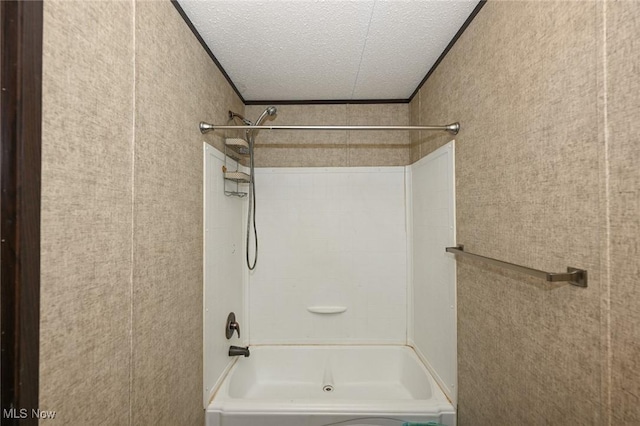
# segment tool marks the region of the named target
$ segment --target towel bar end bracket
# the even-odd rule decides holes
[[[567,274],[556,274],[559,275],[569,275],[566,279],[557,280],[551,279],[546,279],[551,282],[558,281],[567,281],[572,285],[585,288],[588,286],[587,271],[579,268],[567,267]],[[553,273],[549,275],[554,275]]]
[[[454,247],[448,247],[444,250],[450,253],[463,255],[478,259],[492,264],[504,267],[508,269],[516,270],[530,275],[545,279],[549,282],[567,282],[575,286],[586,288],[588,283],[587,276],[587,271],[579,268],[568,267],[566,273],[554,273],[541,271],[502,261],[470,253],[464,251],[464,247],[461,243]]]

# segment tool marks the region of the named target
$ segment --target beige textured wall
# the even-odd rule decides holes
[[[136,6],[136,79],[134,239],[133,347],[132,424],[203,424],[202,397],[202,347],[203,241],[202,237],[203,207],[203,137],[196,126],[200,120],[224,122],[229,108],[241,111],[244,107],[170,2],[137,1]]]
[[[201,136],[196,125],[201,120],[224,122],[229,108],[242,112],[244,107],[170,2],[46,2],[44,24],[42,274],[40,397],[42,409],[56,410],[58,424],[202,424],[202,180],[202,140],[221,148],[222,140],[214,135]]]
[[[44,7],[42,161],[40,381],[40,409],[57,411],[56,424],[91,424],[102,421],[116,425],[129,423],[130,337],[131,283],[133,104],[133,8],[131,3],[86,2],[80,3],[46,1]]]
[[[460,120],[463,129],[456,139],[457,238],[469,251],[541,269],[560,271],[569,265],[589,269],[589,288],[566,287],[552,288],[534,279],[465,259],[458,262],[459,424],[637,424],[640,376],[638,336],[638,261],[639,221],[638,129],[631,117],[638,117],[638,11],[639,3],[565,2],[488,2],[410,105],[411,124]],[[411,160],[419,159],[450,139],[444,135],[422,133],[412,138]],[[610,114],[605,114],[605,89]],[[608,225],[608,205],[611,209],[611,229]]]
[[[488,3],[410,105],[279,106],[278,124],[398,124],[461,121],[463,129],[457,139],[458,240],[472,251],[539,268],[560,270],[569,265],[590,269],[590,288],[549,288],[525,277],[464,260],[458,267],[460,424],[633,424],[640,421],[638,305],[640,212],[638,64],[640,9],[638,2],[578,3]],[[194,125],[202,119],[223,123],[228,108],[241,112],[244,108],[168,2],[56,2],[45,1],[43,115],[41,370],[40,408],[58,410],[58,422],[70,424],[178,424],[203,423],[200,403],[201,361],[202,169],[200,137]],[[272,135],[265,132],[258,137],[258,166],[398,165],[419,159],[450,139],[437,133],[406,134],[304,133]],[[254,120],[264,107],[250,106],[245,115]],[[210,134],[205,139],[220,148],[220,139]]]
[[[607,115],[609,174],[610,230],[611,354],[611,404],[613,425],[640,424],[640,216],[640,2],[616,2],[606,4],[607,52]]]
[[[410,139],[409,132],[371,131],[267,131],[259,132],[256,141],[255,161],[257,167],[380,166],[395,166],[409,164]],[[330,105],[277,105],[278,113],[276,119],[266,123],[277,125],[409,125],[409,104],[328,104]],[[251,105],[246,107],[247,118],[253,121],[261,114],[265,107],[261,105]]]

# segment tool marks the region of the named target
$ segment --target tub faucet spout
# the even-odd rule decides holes
[[[250,352],[248,347],[247,347],[230,346],[228,354],[230,356],[241,356],[248,357],[250,356]]]

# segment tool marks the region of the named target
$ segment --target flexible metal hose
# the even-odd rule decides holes
[[[249,163],[250,171],[249,194],[249,201],[247,219],[246,250],[246,260],[249,270],[254,270],[257,264],[258,252],[258,238],[256,224],[256,192],[255,187],[254,164],[255,129],[246,129],[247,141],[249,144],[249,154],[250,158]],[[268,117],[272,117],[276,115],[277,110],[273,105],[265,109],[254,124],[242,117],[236,114],[236,116],[242,119],[245,124],[249,123],[252,126],[260,126]],[[250,249],[250,241],[251,225],[253,225],[254,238],[255,244],[255,252],[253,262],[251,262],[249,253]]]
[[[250,179],[249,186],[247,223],[246,240],[246,262],[249,270],[254,270],[257,264],[258,252],[258,238],[256,224],[256,209],[255,188],[254,165],[254,145],[255,137],[252,131],[247,131],[249,146],[249,155]],[[255,246],[255,252],[253,261],[251,263],[249,251],[251,223],[253,222],[253,226]]]

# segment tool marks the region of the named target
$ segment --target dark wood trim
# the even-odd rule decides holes
[[[215,64],[223,75],[232,88],[239,97],[244,104],[245,102],[243,97],[229,76],[226,71],[209,48],[189,18],[180,5],[177,0],[171,0],[171,2],[174,6],[185,22],[201,45],[205,51]]]
[[[245,101],[245,105],[296,105],[319,104],[378,104],[401,103],[407,103],[411,101],[408,99],[372,99],[358,100],[349,99],[345,100],[278,100],[256,101],[250,101],[252,100]]]
[[[433,73],[455,44],[480,11],[485,4],[487,0],[480,0],[479,2],[466,20],[450,42],[439,57],[409,98],[408,101],[409,103],[414,98],[422,87]]]
[[[0,320],[2,332],[1,388],[2,424],[37,425],[38,419],[31,416],[31,409],[38,408],[39,372],[39,310],[40,288],[40,207],[42,52],[43,5],[41,1],[0,1],[1,49],[0,69],[1,91],[0,124],[1,146],[0,173],[1,199],[0,203],[1,263],[1,311]],[[18,420],[21,411],[13,412],[15,418],[4,418],[4,409],[28,409],[28,418]]]

